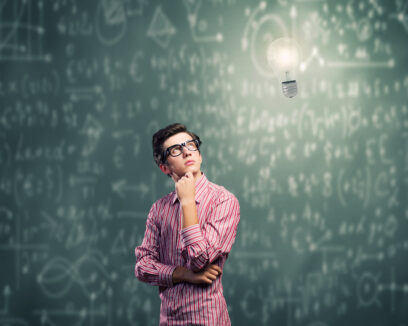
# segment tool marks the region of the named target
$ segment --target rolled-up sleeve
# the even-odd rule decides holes
[[[160,236],[160,228],[155,224],[156,218],[156,212],[155,205],[153,205],[149,213],[146,224],[146,229],[143,241],[141,245],[135,248],[136,263],[135,268],[135,276],[141,281],[153,285],[168,287],[173,286],[172,275],[176,267],[177,266],[168,265],[160,263],[160,250],[159,246]]]
[[[238,225],[240,218],[240,209],[238,200],[232,193],[224,193],[216,199],[208,217],[202,229],[199,224],[192,225],[181,230],[180,233],[182,248],[182,253],[187,262],[188,268],[195,272],[201,270],[221,256],[229,253],[235,240]]]

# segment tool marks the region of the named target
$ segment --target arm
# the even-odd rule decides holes
[[[182,266],[179,266],[174,270],[172,279],[174,284],[184,282],[195,284],[211,284],[218,276],[222,274],[222,269],[218,265],[214,264],[206,267],[204,271],[197,273],[195,273],[186,268]]]
[[[238,200],[232,194],[228,193],[223,195],[217,199],[213,207],[208,220],[204,225],[202,230],[199,224],[193,224],[184,228],[180,232],[182,247],[182,253],[187,261],[187,267],[194,272],[200,271],[218,258],[223,255],[228,255],[234,242],[240,217],[240,212]]]
[[[156,208],[154,203],[149,213],[146,224],[146,229],[143,241],[140,246],[135,248],[136,263],[135,268],[135,276],[141,281],[153,285],[168,287],[173,286],[172,276],[176,266],[168,265],[160,263],[159,252],[160,231],[157,225],[155,224]]]

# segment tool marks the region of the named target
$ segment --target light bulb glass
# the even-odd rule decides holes
[[[271,42],[267,49],[267,61],[270,67],[273,69],[276,76],[282,85],[283,94],[288,97],[294,97],[297,93],[297,85],[296,78],[297,72],[301,58],[300,48],[296,42],[289,38],[280,38]]]

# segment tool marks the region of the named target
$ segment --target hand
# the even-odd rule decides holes
[[[192,274],[188,274],[189,278],[187,281],[194,284],[201,284],[203,283],[208,284],[212,284],[212,283],[218,276],[222,274],[222,270],[218,265],[212,264],[206,267],[202,272],[195,273],[190,271],[191,273]]]
[[[206,267],[202,272],[195,273],[184,267],[177,267],[173,275],[173,283],[177,283],[183,281],[194,284],[211,284],[216,278],[222,274],[222,269],[218,265],[212,264]]]
[[[179,178],[175,173],[171,173],[171,177],[175,183],[175,187],[177,195],[178,198],[181,204],[190,203],[194,203],[195,201],[195,180],[192,173],[191,172],[187,172],[183,177]]]

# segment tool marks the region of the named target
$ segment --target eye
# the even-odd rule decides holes
[[[179,146],[176,146],[172,148],[171,147],[170,154],[173,155],[177,155],[181,153],[181,149],[180,147],[182,146],[177,145]]]
[[[193,139],[192,141],[187,142],[187,148],[191,150],[196,150],[197,148],[196,143]]]

